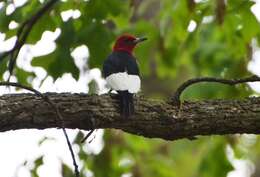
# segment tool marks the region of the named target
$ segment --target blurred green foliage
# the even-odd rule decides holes
[[[79,79],[79,71],[72,58],[71,53],[77,46],[85,45],[89,48],[88,68],[101,67],[104,60],[109,53],[116,37],[123,33],[129,33],[139,36],[146,36],[150,39],[138,47],[135,52],[139,63],[143,79],[142,86],[146,95],[162,98],[168,98],[180,83],[189,78],[200,76],[212,76],[228,78],[240,78],[250,74],[247,69],[247,65],[252,57],[252,39],[260,43],[260,24],[252,12],[253,1],[245,0],[218,0],[204,0],[198,1],[188,0],[87,0],[68,0],[59,2],[39,20],[33,28],[27,40],[27,44],[34,44],[41,39],[43,32],[47,30],[52,31],[58,28],[62,31],[56,41],[56,49],[50,54],[37,57],[32,60],[32,65],[44,68],[50,76],[56,79],[60,77],[65,73],[71,73],[75,79]],[[201,138],[195,141],[180,140],[173,142],[168,142],[160,140],[151,140],[112,131],[105,133],[104,138],[105,145],[100,154],[87,154],[78,139],[83,136],[80,132],[75,142],[80,147],[79,158],[85,163],[81,170],[82,176],[86,170],[92,171],[95,177],[118,176],[129,173],[136,177],[224,177],[233,168],[227,159],[225,150],[227,143],[232,144],[236,157],[252,159],[256,164],[260,164],[260,160],[255,155],[259,155],[259,146],[260,142],[257,137],[255,145],[249,146],[252,150],[244,152],[239,137],[221,137]],[[246,85],[235,87],[224,86],[219,84],[197,84],[186,90],[183,97],[187,99],[231,98],[242,98],[253,93]],[[10,22],[14,21],[20,24],[27,18],[34,14],[42,4],[37,0],[30,0],[10,14],[6,16],[6,9],[12,1],[3,1],[0,11],[0,32],[4,33],[7,39],[16,35],[18,28],[9,29]],[[15,74],[19,82],[29,84],[28,79],[36,75],[16,66]],[[79,10],[81,14],[79,18],[62,21],[61,12],[71,9]],[[64,177],[72,176],[72,170],[63,163],[62,172]],[[37,176],[36,170],[42,163],[42,156],[35,160],[35,169],[31,171],[33,176]],[[7,70],[7,60],[1,62],[0,72],[1,76]]]

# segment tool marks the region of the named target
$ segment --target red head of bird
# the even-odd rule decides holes
[[[114,51],[124,51],[129,53],[132,54],[133,50],[138,43],[143,41],[148,39],[144,37],[140,38],[138,38],[128,34],[124,34],[124,35],[119,36],[117,39],[115,44],[113,48]]]

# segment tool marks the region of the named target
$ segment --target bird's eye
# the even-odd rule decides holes
[[[125,43],[131,45],[132,44],[132,40],[128,38],[124,40]]]

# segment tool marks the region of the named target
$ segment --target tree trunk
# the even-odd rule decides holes
[[[65,128],[89,130],[93,129],[108,128],[120,129],[126,132],[150,138],[161,138],[167,140],[173,140],[183,138],[192,138],[198,135],[217,135],[239,133],[251,133],[256,134],[260,133],[260,98],[249,98],[242,100],[218,100],[196,101],[192,102],[185,101],[182,105],[181,110],[178,110],[177,107],[168,102],[149,100],[143,97],[135,97],[136,112],[133,117],[126,119],[120,117],[118,103],[115,95],[99,95],[76,94],[64,93],[60,94],[54,93],[47,93],[46,95],[57,105],[63,118]],[[11,130],[36,128],[37,129],[44,129],[49,128],[62,127],[55,113],[55,109],[41,98],[31,94],[9,94],[0,97],[0,132]]]

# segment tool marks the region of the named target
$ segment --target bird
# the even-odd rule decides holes
[[[138,38],[130,34],[123,34],[117,38],[113,47],[112,53],[106,58],[103,64],[103,74],[107,83],[110,88],[118,93],[119,101],[120,113],[123,118],[127,118],[131,117],[134,113],[134,104],[133,95],[139,91],[141,87],[140,73],[137,60],[133,55],[133,51],[136,46],[147,39],[146,37],[142,37]]]

